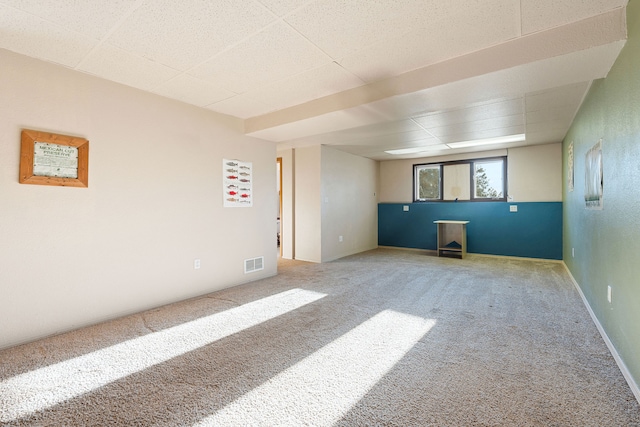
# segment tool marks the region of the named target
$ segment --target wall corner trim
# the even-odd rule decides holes
[[[640,389],[638,385],[634,380],[631,374],[627,368],[624,362],[615,348],[595,314],[580,287],[565,262],[561,261],[580,296],[592,319],[599,332],[627,382],[637,401],[640,403]]]

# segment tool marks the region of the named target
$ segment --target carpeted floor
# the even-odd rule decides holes
[[[640,426],[640,408],[560,263],[472,256],[464,260],[435,257],[412,251],[380,249],[323,264],[281,261],[278,276],[36,342],[0,351],[0,424],[4,426],[277,426]]]

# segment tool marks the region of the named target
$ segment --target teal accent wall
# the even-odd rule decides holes
[[[627,7],[628,40],[620,55],[606,78],[594,82],[563,143],[564,248],[564,260],[606,333],[618,352],[636,384],[640,383],[640,0],[630,0]],[[585,153],[602,138],[603,168],[603,210],[586,210],[584,201],[585,177]],[[573,142],[575,186],[573,192],[568,189],[568,147]],[[612,287],[612,303],[607,300],[607,286]]]
[[[562,202],[528,202],[524,203],[476,202],[429,203],[386,203],[378,205],[378,243],[382,246],[389,246],[436,250],[437,228],[434,220],[468,220],[467,231],[467,250],[471,253],[561,260],[562,256]],[[510,212],[510,205],[516,205],[518,212]],[[403,210],[403,206],[409,206],[408,212]]]

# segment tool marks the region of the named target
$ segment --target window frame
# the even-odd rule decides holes
[[[414,168],[413,175],[413,196],[414,202],[418,201],[420,202],[439,201],[443,201],[443,171],[442,164],[438,162],[439,163],[431,163],[415,165],[412,167]],[[417,185],[418,181],[418,167],[423,166],[426,166],[430,167],[435,166],[439,166],[439,198],[422,199],[418,199],[419,189]]]
[[[483,158],[475,158],[455,161],[437,162],[419,163],[413,165],[413,203],[436,202],[455,202],[458,200],[445,200],[444,197],[446,183],[444,179],[444,167],[447,166],[465,164],[469,165],[470,183],[469,181],[470,198],[463,201],[472,202],[506,202],[508,190],[508,177],[507,156],[494,156]],[[476,197],[475,172],[475,164],[480,163],[491,162],[492,161],[501,161],[503,166],[502,174],[503,176],[503,196],[494,198]],[[439,166],[440,186],[438,199],[419,199],[418,176],[418,169],[427,166]]]

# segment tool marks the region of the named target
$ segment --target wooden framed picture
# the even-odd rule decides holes
[[[19,182],[23,184],[50,185],[57,186],[88,187],[88,163],[89,141],[83,138],[25,129],[21,134],[21,153]]]

